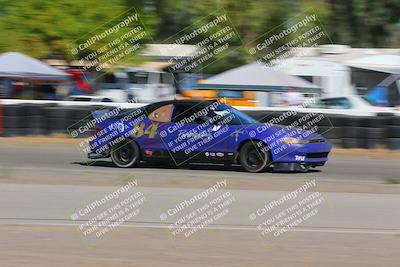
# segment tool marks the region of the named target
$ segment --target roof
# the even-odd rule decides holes
[[[67,80],[70,75],[56,68],[50,66],[36,59],[17,52],[8,52],[0,55],[0,77],[15,78],[19,78],[37,80]]]
[[[209,104],[214,103],[217,101],[209,100],[183,100],[177,99],[179,100],[168,100],[151,103],[144,106],[140,107],[140,109],[143,109],[147,112],[145,113],[149,113],[162,106],[172,104],[185,104],[193,106],[196,106],[200,104]],[[127,114],[132,111],[126,111],[126,112],[119,114],[117,117],[123,116]]]
[[[157,57],[166,58],[172,58],[176,57],[179,59],[183,57],[191,57],[195,55],[198,51],[199,49],[198,47],[194,45],[180,44],[147,44],[144,51],[142,53],[143,56]]]
[[[400,74],[400,49],[390,48],[352,48],[349,46],[343,45],[332,44],[328,45],[323,45],[318,47],[306,48],[298,48],[293,58],[288,58],[288,60],[298,59],[296,60],[324,61],[336,63],[346,66],[394,74]],[[285,60],[282,60],[281,64],[284,65],[286,64]]]
[[[124,70],[127,72],[148,72],[161,73],[164,71],[161,71],[161,70],[149,67],[126,67]]]
[[[377,55],[400,55],[400,49],[396,48],[353,48],[348,46],[340,45],[332,44],[334,45],[324,45],[317,47],[309,47],[297,48],[294,57],[306,59],[312,59],[329,61],[343,64],[348,61],[362,58]]]
[[[170,104],[183,104],[196,105],[200,104],[213,103],[217,101],[218,100],[188,100],[178,99],[176,100],[168,100],[156,102],[149,104],[150,105],[156,105],[160,106]]]
[[[301,88],[305,91],[320,91],[319,87],[303,79],[277,71],[260,63],[255,62],[236,68],[232,69],[211,77],[198,85],[198,89],[216,89],[235,90],[258,91],[285,91],[291,87]]]
[[[359,58],[352,60],[346,62],[346,64],[352,67],[364,69],[372,70],[380,72],[395,74],[400,74],[400,55],[373,55],[375,56],[370,56]]]

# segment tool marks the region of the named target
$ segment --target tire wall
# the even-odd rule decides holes
[[[102,106],[60,106],[56,104],[17,104],[13,105],[4,105],[0,114],[0,120],[4,130],[0,134],[5,137],[12,136],[38,135],[69,134],[84,124],[93,119],[91,116],[91,111],[102,109]],[[324,118],[311,126],[316,126],[315,130],[337,146],[345,148],[358,148],[371,149],[381,147],[388,148],[394,150],[400,150],[400,116],[390,116],[360,117],[340,115],[322,114]],[[282,112],[258,111],[245,111],[243,112],[262,122],[270,122],[275,118],[281,118]],[[294,122],[305,116],[305,114],[295,114],[277,122],[283,125],[293,125]],[[86,137],[94,132],[90,130],[84,134],[79,134],[79,130],[74,132],[78,132],[77,137]],[[311,127],[305,122],[295,126],[300,126],[306,129]]]

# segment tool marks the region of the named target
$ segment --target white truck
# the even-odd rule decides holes
[[[113,99],[118,98],[122,102],[126,102],[130,99],[135,99],[135,102],[144,103],[148,103],[156,101],[167,100],[174,99],[176,92],[174,79],[172,74],[159,70],[147,68],[126,68],[116,72],[111,75],[109,74],[105,75],[104,81],[100,86],[102,89],[97,92],[97,95],[108,97]]]

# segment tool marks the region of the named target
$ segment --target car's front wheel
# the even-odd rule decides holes
[[[240,148],[239,155],[239,161],[243,168],[247,171],[256,173],[265,171],[269,166],[271,159],[270,154],[266,145],[264,144],[259,145],[255,142],[247,142]]]
[[[138,146],[134,141],[127,139],[126,139],[111,148],[111,158],[115,165],[122,168],[126,168],[131,167],[139,163],[140,161],[140,150]]]

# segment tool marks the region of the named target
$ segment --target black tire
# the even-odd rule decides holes
[[[400,116],[394,116],[390,118],[390,123],[391,125],[400,126]]]
[[[400,138],[400,126],[387,126],[387,137],[390,138]]]
[[[364,133],[366,129],[367,128],[359,127],[345,127],[343,128],[342,137],[347,138],[354,138],[359,139],[357,138],[362,138]]]
[[[111,148],[111,158],[114,164],[119,167],[124,168],[128,168],[138,164],[140,161],[140,150],[137,144],[133,141],[129,139],[125,139],[116,145]]]
[[[374,149],[380,146],[382,142],[382,139],[362,139],[363,141],[363,148],[366,149]]]
[[[364,136],[363,137],[367,139],[383,139],[385,137],[386,129],[384,128],[366,128],[364,132]]]
[[[270,160],[271,162],[271,157],[266,145],[262,143],[256,142],[248,142],[243,145],[240,149],[239,154],[239,162],[246,171],[256,173],[265,171],[269,166]],[[257,144],[261,144],[260,146]]]
[[[330,141],[334,146],[335,147],[341,147],[342,143],[342,140],[340,139],[327,139],[329,143]]]
[[[387,120],[388,119],[386,119],[382,117],[372,117],[367,119],[365,125],[363,126],[370,128],[383,128]]]
[[[342,141],[342,147],[345,148],[353,149],[354,148],[363,148],[363,141],[362,139],[352,138],[343,138]]]
[[[345,116],[343,119],[342,124],[343,126],[348,127],[355,127],[359,126],[359,122],[360,122],[358,118],[359,117],[355,117]]]
[[[318,133],[324,137],[328,139],[338,139],[342,137],[342,128],[340,127],[319,127],[318,129]]]
[[[343,126],[343,116],[335,115],[330,115],[324,114],[325,117],[322,120],[324,124],[328,127],[332,127],[336,128],[342,126]]]
[[[4,108],[4,116],[10,116],[15,117],[13,116],[20,117],[21,117],[25,115],[24,110],[22,106],[23,105],[5,105]]]
[[[65,120],[62,118],[51,117],[47,119],[47,124],[48,122],[47,128],[48,132],[52,134],[63,134],[67,133],[65,125]]]
[[[41,128],[26,128],[25,130],[27,135],[35,135],[33,136],[42,135],[46,135],[47,133],[47,131],[45,129]]]
[[[44,116],[44,114],[43,105],[37,104],[27,104],[23,105],[23,107],[25,116]]]
[[[18,133],[17,135],[19,129],[13,128],[5,128],[3,134],[3,136],[8,137],[10,137],[18,135]]]
[[[19,116],[4,116],[3,119],[4,124],[4,128],[23,128],[24,124],[24,118]]]
[[[67,120],[67,114],[69,109],[68,107],[50,106],[49,107],[45,107],[43,110],[44,114],[46,114],[47,128],[46,126],[47,130],[50,134],[63,134],[67,133],[67,126],[66,128]]]
[[[391,150],[400,150],[400,138],[389,138],[388,140],[387,138],[388,144],[388,148]]]
[[[332,127],[332,125],[336,125],[331,122],[331,118],[324,114],[318,113],[315,115],[313,115],[310,119],[303,123],[301,124],[305,124],[310,123],[310,125],[311,127],[318,126],[318,128],[323,127]],[[308,114],[305,114],[302,116],[306,116]],[[323,117],[321,117],[319,116],[323,115]]]
[[[26,121],[26,127],[29,128],[45,128],[46,126],[46,118],[42,116],[38,116],[36,115],[34,116],[28,116],[24,118]]]

